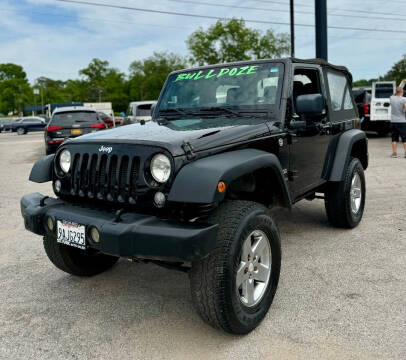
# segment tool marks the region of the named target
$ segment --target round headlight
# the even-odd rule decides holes
[[[171,164],[169,159],[166,155],[162,154],[157,154],[152,158],[150,168],[151,174],[156,181],[160,183],[164,183],[165,182],[169,179],[171,172]]]
[[[60,167],[64,173],[68,173],[69,170],[71,165],[71,155],[69,151],[67,150],[63,150],[60,155],[59,158],[59,163]]]

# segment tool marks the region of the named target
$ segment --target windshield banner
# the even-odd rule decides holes
[[[178,74],[174,82],[177,82],[183,80],[190,80],[209,79],[215,77],[219,78],[225,76],[230,76],[235,77],[243,75],[251,75],[256,73],[259,67],[257,64],[253,66],[247,66],[227,68],[213,69],[201,70],[197,72],[190,73],[186,73]]]

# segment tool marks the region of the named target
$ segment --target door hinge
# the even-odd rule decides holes
[[[293,181],[294,179],[298,177],[298,171],[294,170],[290,170],[287,172],[288,178],[289,181]]]
[[[192,146],[188,141],[184,141],[182,145],[182,147],[185,153],[188,160],[194,159],[196,156],[196,155]]]
[[[294,133],[290,133],[290,131],[287,136],[287,144],[289,145],[293,145],[291,144],[296,143],[299,141],[295,138],[298,136]]]

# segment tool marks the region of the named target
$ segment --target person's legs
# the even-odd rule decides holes
[[[391,157],[395,158],[396,156],[397,158],[397,143],[399,139],[399,130],[396,123],[392,123],[391,125],[392,139],[392,149],[393,151]]]
[[[406,123],[400,123],[398,127],[401,139],[403,143],[405,154],[405,159],[406,157]]]
[[[392,149],[394,154],[398,153],[397,152],[397,142],[392,141]]]

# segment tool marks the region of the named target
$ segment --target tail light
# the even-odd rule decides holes
[[[365,115],[370,114],[370,104],[364,104],[364,113]]]
[[[57,131],[58,130],[62,130],[62,127],[60,126],[47,126],[46,129],[47,132]]]
[[[106,127],[106,125],[102,123],[94,123],[96,124],[92,124],[91,127],[92,128],[101,129],[105,129]]]

